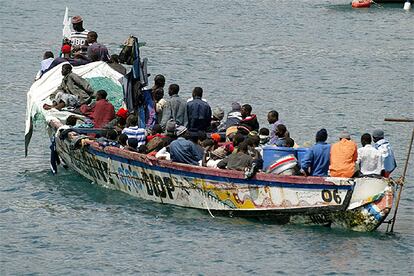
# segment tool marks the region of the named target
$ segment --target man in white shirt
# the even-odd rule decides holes
[[[366,133],[361,136],[361,141],[362,147],[358,149],[357,165],[358,164],[362,175],[381,175],[381,172],[384,168],[384,160],[382,154],[378,149],[374,148],[371,144],[372,141],[370,133]]]

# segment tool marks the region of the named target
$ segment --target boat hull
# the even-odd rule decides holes
[[[67,165],[83,176],[99,185],[112,189],[118,190],[142,199],[185,207],[205,210],[212,215],[220,215],[257,218],[271,220],[277,223],[291,223],[335,226],[352,229],[358,231],[371,231],[377,228],[387,216],[392,204],[393,191],[386,182],[380,184],[378,197],[364,202],[359,199],[355,200],[353,195],[358,183],[351,179],[312,177],[278,176],[260,173],[255,179],[244,179],[242,172],[228,171],[198,167],[158,160],[141,154],[126,151],[113,147],[101,148],[96,142],[89,143],[75,150],[70,139],[62,140],[56,137],[57,152]],[[385,181],[381,179],[375,181]]]

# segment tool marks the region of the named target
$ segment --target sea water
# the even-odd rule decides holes
[[[359,233],[331,228],[268,224],[238,218],[210,217],[208,213],[149,202],[96,186],[70,170],[60,169],[57,176],[50,175],[49,166],[49,141],[41,124],[36,127],[28,157],[24,159],[24,123],[27,92],[38,69],[44,51],[51,50],[57,54],[61,40],[63,15],[67,4],[71,16],[80,14],[84,19],[85,27],[98,33],[98,41],[107,45],[111,53],[119,53],[119,46],[131,33],[147,43],[141,54],[148,58],[151,81],[156,74],[164,74],[168,84],[178,83],[182,97],[189,97],[194,86],[203,86],[206,98],[213,108],[219,106],[228,111],[233,101],[251,104],[262,126],[267,126],[266,115],[269,110],[277,110],[297,143],[313,142],[316,131],[322,127],[328,130],[330,143],[337,141],[338,134],[346,128],[358,143],[361,134],[383,128],[394,149],[398,166],[393,176],[401,175],[407,151],[407,144],[414,124],[383,122],[386,117],[413,117],[414,13],[403,11],[403,4],[374,6],[369,9],[351,9],[348,0],[293,1],[289,0],[221,1],[119,1],[45,1],[2,0],[0,14],[0,169],[0,275],[64,275],[166,274],[177,275],[231,275],[248,274],[271,275],[283,274],[330,275],[340,274],[369,275],[407,275],[413,273],[414,225],[414,173],[411,161],[402,198],[394,235],[386,235],[384,226],[374,233]]]

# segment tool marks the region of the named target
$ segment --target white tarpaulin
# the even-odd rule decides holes
[[[44,116],[47,122],[54,118],[63,119],[70,115],[72,113],[55,110],[57,109],[45,110],[42,107],[44,103],[50,103],[49,97],[58,87],[61,83],[63,77],[61,73],[61,69],[64,63],[62,63],[47,72],[38,80],[34,82],[27,94],[26,120],[25,133],[25,153],[27,157],[28,146],[32,135],[33,127],[33,118],[38,113],[42,113]],[[119,80],[124,76],[112,69],[109,65],[104,62],[99,61],[80,66],[73,67],[72,71],[76,74],[84,78],[105,77],[120,85]]]

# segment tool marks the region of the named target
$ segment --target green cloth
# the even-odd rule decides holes
[[[103,77],[95,77],[93,78],[88,78],[87,80],[94,90],[95,91],[101,90],[105,90],[108,94],[107,98],[109,102],[113,104],[116,112],[122,105],[123,97],[123,91],[122,87],[120,83],[115,83],[112,79]]]

